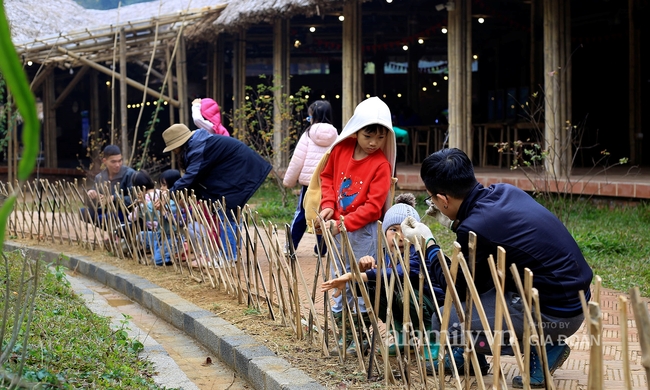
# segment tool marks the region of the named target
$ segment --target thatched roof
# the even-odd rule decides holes
[[[131,5],[111,10],[91,10],[81,7],[72,0],[5,0],[5,8],[17,51],[28,59],[38,63],[53,62],[66,62],[76,65],[75,61],[60,51],[64,49],[94,61],[104,61],[112,59],[115,35],[121,28],[126,32],[129,58],[147,59],[156,40],[158,49],[163,49],[164,43],[175,37],[179,28],[185,26],[185,33],[191,33],[191,28],[206,28],[202,25],[211,25],[226,5],[226,0],[159,0]]]
[[[13,42],[18,45],[25,44],[36,39],[45,39],[57,36],[63,36],[71,32],[97,29],[103,27],[153,19],[171,15],[178,15],[183,12],[214,8],[225,4],[227,0],[158,0],[125,6],[118,9],[104,10],[95,10],[85,9],[72,0],[4,0],[4,6],[11,29]]]
[[[345,1],[337,0],[232,0],[218,18],[215,23],[220,29],[231,30],[242,27],[248,27],[249,25],[264,22],[269,22],[279,17],[286,18],[298,14],[309,16],[318,15],[329,9],[336,8],[341,8]]]

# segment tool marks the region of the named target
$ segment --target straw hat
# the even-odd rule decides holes
[[[174,124],[164,131],[162,135],[166,145],[166,147],[162,152],[168,152],[173,150],[185,144],[194,133],[196,131],[191,131],[183,124]]]

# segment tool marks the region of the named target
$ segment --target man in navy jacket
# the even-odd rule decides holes
[[[220,218],[225,225],[220,231],[222,242],[229,242],[232,256],[236,257],[237,250],[236,243],[236,230],[237,222],[233,218],[231,211],[236,212],[238,206],[243,207],[265,180],[273,167],[258,154],[242,142],[234,138],[210,134],[205,130],[190,131],[184,124],[174,124],[162,133],[166,146],[164,152],[174,152],[179,158],[180,164],[184,171],[184,175],[171,187],[170,192],[186,189],[193,190],[198,198],[214,201],[221,201],[225,197],[226,216],[220,214]],[[224,217],[229,219],[230,223],[225,222]]]
[[[511,264],[516,264],[522,281],[525,267],[533,272],[533,287],[538,289],[549,368],[551,375],[568,357],[571,348],[564,341],[578,330],[584,319],[579,292],[584,291],[586,298],[590,297],[590,285],[593,274],[574,239],[559,219],[522,190],[508,184],[496,184],[486,188],[476,180],[471,162],[465,153],[458,149],[443,149],[427,157],[421,166],[421,176],[433,205],[453,222],[451,228],[456,234],[464,256],[468,259],[469,232],[477,234],[475,284],[492,327],[494,323],[496,293],[487,260],[490,255],[497,259],[497,247],[503,247],[506,252],[507,273],[504,293],[517,338],[523,343],[524,318],[522,301],[509,270]],[[476,339],[475,348],[480,353],[491,353],[478,315],[475,310],[469,328]],[[542,363],[532,347],[530,379],[532,387],[545,387]],[[432,239],[431,231],[425,225],[406,220],[402,230],[409,240],[419,236]],[[463,335],[455,309],[451,307],[450,337]],[[465,293],[466,281],[459,270],[456,286],[459,293]],[[444,289],[446,285],[439,263],[433,276]],[[462,349],[456,347],[453,356],[458,366],[464,364]],[[513,377],[513,388],[523,388],[522,377]],[[509,345],[503,345],[502,353],[513,353]],[[436,247],[435,240],[427,241],[429,251]],[[440,327],[440,321],[434,314],[433,323]],[[446,368],[451,365],[450,361],[445,361]]]

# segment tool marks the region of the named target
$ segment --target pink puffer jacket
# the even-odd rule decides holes
[[[210,98],[204,98],[200,100],[200,104],[192,104],[192,114],[195,125],[200,128],[204,129],[213,134],[228,136],[230,135],[226,128],[222,124],[220,110],[219,106],[216,101]]]
[[[301,185],[307,186],[320,160],[325,153],[334,142],[338,135],[336,128],[330,124],[322,123],[317,123],[312,125],[309,131],[309,135],[305,130],[296,146],[282,183],[287,187],[294,187],[298,181]]]

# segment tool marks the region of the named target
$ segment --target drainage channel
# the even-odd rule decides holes
[[[153,378],[159,385],[169,388],[178,388],[186,390],[201,389],[228,390],[250,389],[254,388],[226,365],[214,357],[203,347],[193,339],[123,295],[89,278],[68,273],[68,279],[76,293],[86,301],[86,305],[96,314],[111,318],[115,326],[120,326],[128,318],[126,326],[131,337],[136,338],[145,346],[143,356],[154,363],[158,374]]]

